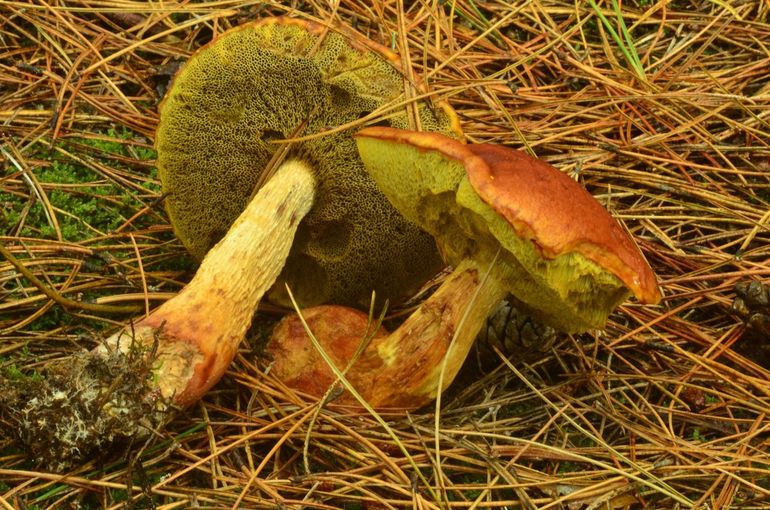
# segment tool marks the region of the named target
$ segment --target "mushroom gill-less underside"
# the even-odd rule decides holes
[[[392,53],[348,34],[344,35],[308,22],[279,18],[231,29],[191,57],[175,79],[161,108],[161,122],[157,133],[158,165],[168,212],[176,234],[193,255],[200,258],[221,238],[252,196],[261,173],[281,145],[274,142],[297,135],[310,135],[353,122],[388,104],[403,100],[404,79]],[[368,302],[373,289],[378,296],[395,300],[410,293],[442,266],[432,237],[407,220],[393,208],[364,169],[349,129],[292,144],[285,159],[301,160],[312,168],[318,183],[312,210],[302,221],[284,269],[271,294],[273,301],[286,302],[283,287],[287,282],[302,306],[328,302],[355,305]],[[456,118],[447,109],[420,102],[418,108],[422,130],[458,133]],[[385,126],[408,127],[407,109],[400,106],[377,121]]]

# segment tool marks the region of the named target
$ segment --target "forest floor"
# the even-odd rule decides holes
[[[123,445],[62,475],[32,462],[13,433],[0,438],[0,509],[107,508],[465,509],[770,508],[770,316],[755,283],[756,307],[733,306],[737,286],[770,278],[770,5],[764,0],[414,1],[401,0],[140,2],[130,0],[0,1],[0,242],[17,263],[0,256],[0,371],[5,378],[37,378],[47,365],[93,345],[131,318],[175,295],[193,275],[197,263],[175,238],[162,204],[161,185],[154,166],[158,104],[177,65],[223,30],[269,16],[286,15],[349,28],[399,53],[410,78],[421,81],[433,100],[446,100],[456,109],[469,142],[495,142],[528,151],[579,181],[629,230],[658,276],[664,298],[659,305],[641,305],[630,299],[613,313],[605,330],[578,335],[561,334],[548,346],[497,346],[481,340],[459,377],[438,404],[407,415],[374,415],[302,398],[271,377],[260,349],[276,311],[260,312],[254,332],[226,376],[204,400],[181,414],[148,443]],[[81,310],[71,300],[105,306]],[[37,278],[38,285],[21,272],[18,263]]]

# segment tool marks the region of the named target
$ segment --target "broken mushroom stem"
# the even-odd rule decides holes
[[[307,165],[289,160],[279,168],[274,176],[255,196],[224,237],[207,254],[191,282],[178,294],[153,311],[108,338],[93,351],[76,355],[66,362],[52,365],[45,380],[3,389],[2,409],[5,421],[19,425],[16,433],[35,459],[60,472],[104,450],[116,440],[146,437],[173,416],[175,410],[196,402],[224,375],[248,329],[259,302],[281,272],[298,225],[313,203],[316,180]]]
[[[395,407],[416,409],[428,403],[451,384],[465,360],[479,331],[494,308],[507,294],[507,290],[491,275],[485,278],[486,268],[481,267],[475,260],[470,259],[461,261],[432,296],[428,299],[398,328],[386,338],[372,346],[383,363],[383,370],[371,376],[371,404],[377,408]]]
[[[412,315],[393,332],[376,334],[347,372],[347,379],[363,399],[376,410],[391,409],[414,410],[430,402],[453,381],[466,358],[476,336],[494,307],[506,296],[507,290],[487,268],[471,258],[459,263],[431,297],[422,303]],[[294,314],[283,319],[275,329],[266,351],[273,359],[272,373],[291,387],[319,398],[337,380],[328,364],[315,349],[298,315]],[[302,314],[311,332],[338,368],[343,371],[366,334],[369,324],[367,315],[355,309],[339,306],[322,306],[304,310]],[[357,405],[351,394],[345,393],[335,403]]]

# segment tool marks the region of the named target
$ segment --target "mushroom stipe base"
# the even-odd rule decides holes
[[[26,381],[23,385],[5,384],[9,391],[0,393],[2,422],[24,431],[20,438],[35,459],[57,470],[63,470],[106,452],[112,443],[119,440],[142,439],[170,419],[178,408],[186,407],[197,401],[224,375],[248,329],[259,302],[281,272],[298,224],[311,207],[315,192],[315,179],[309,167],[296,161],[288,161],[279,167],[273,178],[258,192],[224,237],[207,255],[190,283],[178,294],[145,317],[141,317],[105,340],[96,348],[55,365],[43,381]]]

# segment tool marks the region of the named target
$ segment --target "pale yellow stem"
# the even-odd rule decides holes
[[[178,405],[185,406],[199,399],[224,374],[248,328],[259,301],[280,274],[290,250],[299,223],[311,207],[315,195],[316,181],[312,171],[305,163],[289,160],[281,166],[275,174],[255,196],[221,241],[209,251],[191,282],[176,296],[163,304],[146,318],[107,340],[108,345],[126,350],[132,339],[148,346],[157,341],[157,377],[160,394]]]

